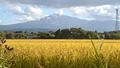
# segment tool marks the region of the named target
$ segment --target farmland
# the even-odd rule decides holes
[[[11,66],[11,68],[120,68],[120,40],[93,40],[94,43],[96,47],[97,52],[98,50],[99,55],[100,56],[96,57],[97,56],[93,46],[90,40],[59,40],[61,39],[55,40],[47,40],[49,39],[37,40],[38,39],[34,40],[29,39],[27,40],[23,39],[21,40],[11,39],[13,40],[8,39],[6,43],[5,43],[14,48],[10,55],[11,60],[13,60],[15,61],[14,65]],[[101,49],[102,50],[99,50],[101,42],[103,42]]]

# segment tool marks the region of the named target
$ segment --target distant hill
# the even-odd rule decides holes
[[[100,21],[92,20],[90,21],[77,18],[64,15],[54,14],[51,15],[46,17],[45,17],[39,20],[31,21],[20,23],[8,25],[0,25],[0,30],[10,30],[14,31],[16,30],[31,31],[44,31],[55,30],[65,28],[77,27],[75,28],[79,27],[87,30],[91,30],[95,31],[93,30],[102,31],[110,31],[114,30],[115,22],[116,21],[110,20]]]

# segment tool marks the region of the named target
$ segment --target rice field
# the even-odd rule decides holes
[[[7,40],[7,44],[12,47],[14,47],[14,49],[10,55],[11,60],[13,60],[15,61],[14,65],[11,66],[11,68],[120,68],[120,40],[93,40],[93,41],[95,45],[96,49],[94,49],[94,47],[90,40],[65,40],[67,39],[59,40],[46,39],[38,40],[30,40],[32,39],[24,40],[25,39],[19,40],[21,39],[17,40],[16,39],[12,40]],[[102,46],[101,46],[101,42],[103,42]],[[96,52],[95,50],[97,50],[97,53]],[[101,47],[101,49],[99,48]],[[98,53],[98,56],[97,54]]]

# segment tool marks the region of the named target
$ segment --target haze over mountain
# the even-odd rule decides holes
[[[100,21],[92,20],[90,21],[77,18],[64,15],[55,14],[51,14],[53,15],[50,15],[40,19],[40,20],[31,21],[20,23],[8,25],[0,25],[0,30],[16,30],[31,31],[45,31],[54,30],[66,28],[72,28],[70,27],[81,28],[86,30],[90,30],[94,31],[96,30],[100,32],[103,31],[112,31],[114,30],[115,22],[114,20],[110,20]]]

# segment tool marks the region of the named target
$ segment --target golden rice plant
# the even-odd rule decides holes
[[[60,39],[54,40],[47,39],[37,40],[23,40],[25,39],[19,40],[20,39],[16,40],[16,39],[14,40],[7,40],[7,44],[8,44],[14,48],[14,50],[11,56],[14,56],[13,60],[15,60],[15,64],[10,67],[13,68],[120,68],[120,40],[104,40],[103,44],[101,44],[101,40],[91,40],[93,41],[87,40],[78,40],[80,39],[74,40],[65,40],[67,39],[59,40]],[[93,48],[93,44],[95,46],[95,48]],[[93,43],[92,45],[91,42]],[[96,49],[96,52],[95,50]]]

